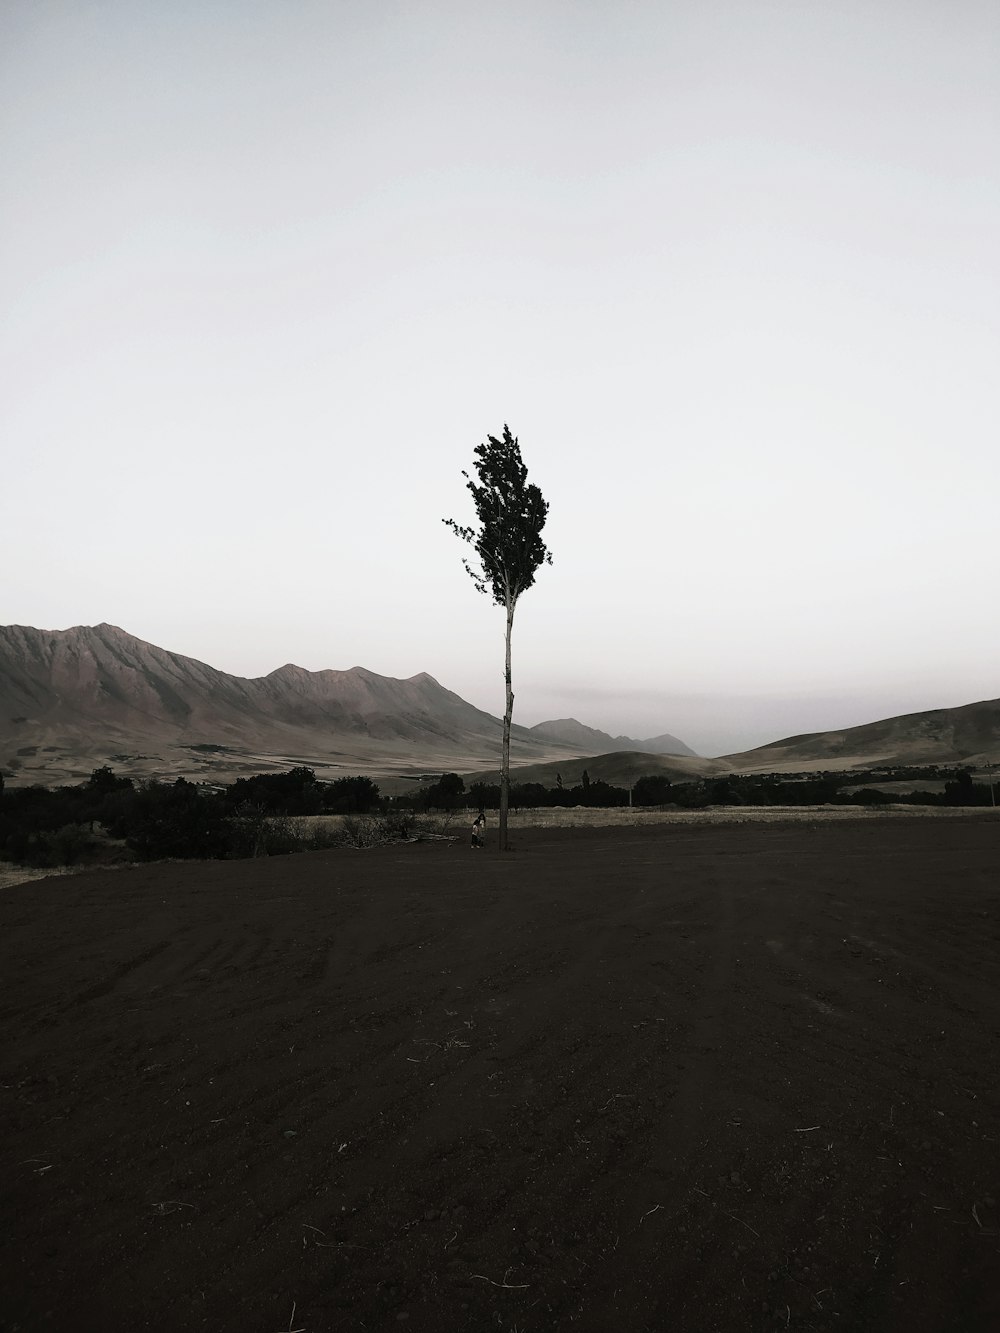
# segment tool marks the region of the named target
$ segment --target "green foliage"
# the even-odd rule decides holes
[[[496,604],[511,608],[521,593],[533,585],[538,567],[543,563],[551,563],[551,556],[541,536],[549,509],[538,486],[529,483],[517,440],[505,423],[502,440],[492,436],[474,450],[476,481],[463,472],[476,509],[478,528],[463,526],[452,520],[443,520],[461,539],[473,546],[480,562],[479,570],[464,560],[465,567],[480,592],[491,594]]]
[[[520,594],[533,585],[536,571],[542,563],[551,563],[551,556],[541,536],[549,509],[538,487],[527,482],[527,470],[521,457],[518,442],[505,423],[502,440],[492,436],[475,450],[476,481],[463,472],[476,509],[479,528],[461,526],[453,520],[443,520],[457,536],[474,547],[480,563],[477,569],[466,559],[463,563],[479,591],[489,595],[506,610],[505,661],[506,704],[503,724],[500,811],[500,851],[507,851],[507,819],[510,786],[509,757],[513,694],[511,680],[511,634],[515,607]]]
[[[464,803],[465,787],[463,778],[454,773],[443,774],[438,781],[425,790],[423,794],[423,803],[426,808],[430,808],[449,811],[454,810]]]
[[[227,790],[226,803],[232,811],[247,806],[257,806],[273,814],[307,815],[320,813],[324,809],[323,794],[314,771],[307,767],[296,767],[285,773],[257,775],[239,779]]]
[[[635,783],[633,787],[633,799],[636,805],[645,806],[653,806],[667,803],[672,800],[672,785],[670,779],[660,774],[642,776]]]
[[[216,858],[228,855],[230,830],[224,803],[213,794],[204,794],[193,784],[180,777],[173,785],[151,781],[138,789],[131,807],[110,824],[112,832],[124,838],[141,860],[175,858]]]
[[[857,804],[874,807],[891,804],[893,799],[890,794],[876,788],[864,788],[854,792],[854,800]]]
[[[323,808],[330,813],[347,814],[367,813],[376,808],[380,800],[380,792],[376,783],[366,776],[342,777],[325,786],[323,794]]]
[[[943,802],[948,805],[971,806],[987,806],[993,803],[989,784],[974,784],[971,772],[966,769],[956,773],[954,781],[945,783]]]
[[[706,793],[709,804],[730,806],[745,804],[744,795],[737,784],[733,783],[727,776],[710,782],[706,784]]]
[[[319,783],[311,769],[299,768],[284,773],[237,780],[229,788],[214,792],[181,779],[172,784],[151,782],[138,786],[106,769],[98,769],[83,785],[48,790],[40,786],[4,789],[0,803],[0,858],[41,867],[92,863],[107,856],[107,844],[95,831],[98,824],[142,859],[177,857],[221,858],[282,854],[345,840],[319,828],[304,835],[292,817],[351,798],[358,808],[348,812],[347,840],[357,847],[411,836],[422,828],[440,833],[442,826],[432,829],[398,804],[377,818],[378,787],[366,777],[343,778],[332,784]],[[876,808],[901,801],[924,805],[989,806],[990,785],[975,782],[967,768],[901,767],[837,773],[734,775],[672,784],[663,774],[646,774],[636,781],[631,795],[636,806],[669,804],[688,810],[711,805],[790,806],[832,803]],[[589,777],[574,788],[546,788],[535,782],[510,787],[510,805],[523,809],[552,806],[628,806],[629,790]],[[447,773],[428,789],[407,799],[413,804],[447,810],[446,821],[457,808],[497,809],[502,792],[498,785],[477,781],[466,791],[461,776]],[[942,780],[944,793],[920,791],[887,793],[878,789],[879,782],[898,782]],[[248,791],[266,796],[266,802],[241,799]]]
[[[124,791],[133,789],[132,779],[117,776],[110,767],[104,766],[93,771],[86,785],[87,792],[97,797],[102,797],[117,791]]]
[[[40,829],[33,832],[12,833],[5,841],[3,853],[4,857],[18,864],[41,868],[81,865],[91,859],[99,844],[86,824],[71,823],[63,825],[55,829]]]

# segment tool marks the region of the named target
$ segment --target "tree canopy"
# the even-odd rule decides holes
[[[537,569],[543,563],[551,563],[551,555],[541,536],[549,507],[537,485],[529,483],[517,440],[505,423],[502,440],[492,436],[474,450],[477,481],[464,471],[468,490],[472,494],[479,523],[478,529],[449,520],[443,520],[460,538],[473,546],[482,566],[477,570],[467,559],[464,564],[479,591],[491,596],[497,604],[509,607],[534,583]]]

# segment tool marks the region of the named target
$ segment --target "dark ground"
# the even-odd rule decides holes
[[[0,893],[2,997],[0,1325],[4,1330],[161,1331],[519,1330],[850,1330],[975,1333],[1000,1330],[1000,820],[980,818],[519,833],[511,857],[439,843],[233,863],[167,864],[30,883]]]

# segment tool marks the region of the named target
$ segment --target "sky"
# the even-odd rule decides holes
[[[104,622],[237,675],[260,676],[290,661],[312,670],[358,666],[399,678],[423,671],[492,714],[503,712],[503,612],[475,592],[446,519],[473,520],[463,477],[477,445],[508,423],[550,508],[545,534],[554,559],[518,604],[514,627],[515,722],[567,717],[638,738],[671,732],[705,755],[1000,694],[997,600],[1000,360],[1000,9],[992,0],[580,0],[560,2],[9,0],[0,9],[0,621],[54,629]]]

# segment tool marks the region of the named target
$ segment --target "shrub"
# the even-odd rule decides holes
[[[287,816],[268,814],[262,806],[243,805],[229,822],[228,855],[237,858],[248,858],[275,855],[282,855],[303,850],[306,840],[294,820]]]
[[[437,833],[442,829],[446,829],[450,821],[450,815],[441,820],[414,817],[413,811],[394,809],[381,816],[345,816],[341,825],[339,843],[343,845],[361,848],[383,845],[390,842],[406,840],[414,836]]]
[[[380,845],[390,840],[387,832],[385,820],[377,816],[361,815],[346,815],[341,826],[341,844],[357,848],[366,848]]]
[[[305,840],[306,847],[310,850],[323,850],[339,846],[343,844],[342,832],[339,821],[327,819],[321,817],[312,823]]]
[[[893,798],[890,794],[875,788],[864,788],[855,792],[853,800],[858,804],[871,807],[884,806],[892,803]]]
[[[40,868],[77,865],[98,845],[86,824],[67,824],[53,830],[42,830],[30,833],[14,834],[7,838],[4,853],[6,858],[19,864]]]
[[[404,840],[410,836],[415,824],[415,817],[413,811],[401,809],[390,809],[382,819],[387,833],[390,838]]]
[[[338,778],[325,787],[323,797],[324,808],[331,813],[356,814],[367,814],[378,804],[380,797],[379,788],[371,779],[363,776]]]
[[[140,789],[130,810],[117,822],[113,832],[123,837],[140,858],[146,860],[169,858],[220,858],[228,855],[232,833],[221,802],[202,794],[193,785],[180,777],[172,786],[150,781]]]

